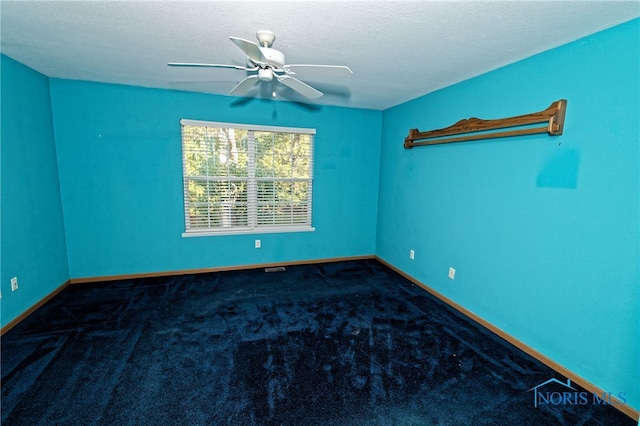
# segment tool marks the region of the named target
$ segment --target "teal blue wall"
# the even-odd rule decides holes
[[[626,392],[628,403],[640,409],[639,179],[640,152],[639,19],[541,54],[384,111],[378,210],[377,255],[591,382],[611,392]],[[561,97],[568,100],[564,136],[541,135],[404,149],[403,141],[411,127],[426,130],[445,127],[467,117],[500,118],[542,110]],[[450,265],[458,271],[453,282],[447,275]],[[415,250],[415,260],[408,259],[410,249]]]
[[[47,78],[3,55],[1,59],[1,217],[1,267],[0,279],[2,295],[1,304],[1,322],[3,326],[31,307],[69,279],[64,227],[49,92],[49,82]],[[18,277],[19,287],[16,292],[11,291],[10,278]]]
[[[375,240],[381,121],[382,112],[370,110],[304,106],[292,103],[242,99],[184,92],[54,79],[50,82],[67,237],[71,278],[77,278],[192,269],[366,255],[375,254]],[[313,222],[316,232],[183,238],[184,225],[180,118],[227,122],[296,127],[316,128],[313,206]],[[262,239],[262,248],[254,249],[255,238]]]

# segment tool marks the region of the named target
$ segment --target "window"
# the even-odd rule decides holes
[[[186,235],[305,231],[312,231],[312,158],[314,129],[307,129],[254,126],[186,120],[181,121],[182,133],[184,199]]]

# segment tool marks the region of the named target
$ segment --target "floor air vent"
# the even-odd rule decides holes
[[[265,272],[281,272],[286,270],[285,267],[267,267],[269,268],[265,268]]]

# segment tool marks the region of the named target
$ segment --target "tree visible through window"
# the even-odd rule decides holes
[[[251,126],[182,120],[183,167],[184,185],[185,219],[187,233],[227,233],[311,230],[312,196],[312,154],[314,130]]]

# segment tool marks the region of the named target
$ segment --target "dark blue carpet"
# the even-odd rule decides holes
[[[448,307],[375,260],[288,267],[284,273],[255,270],[120,281],[70,286],[2,337],[2,425],[226,425],[544,425],[567,424],[636,425],[631,419],[606,404],[541,404],[534,408],[534,394],[526,391],[553,377],[565,382],[561,376]]]

